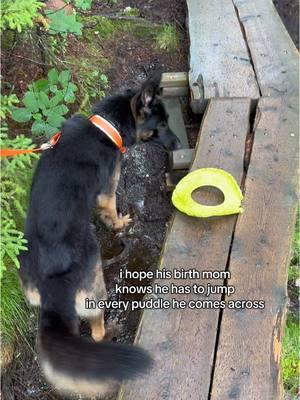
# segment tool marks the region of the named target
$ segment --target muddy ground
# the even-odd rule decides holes
[[[135,146],[125,154],[120,184],[117,193],[119,210],[124,214],[129,212],[134,220],[131,225],[122,235],[117,235],[107,230],[94,216],[93,220],[102,250],[104,258],[113,257],[126,246],[125,257],[117,263],[105,268],[105,277],[110,299],[119,299],[114,290],[115,284],[121,282],[118,276],[120,269],[137,270],[154,270],[157,265],[166,231],[173,209],[165,183],[166,153],[154,145]],[[107,74],[111,91],[138,84],[154,71],[158,70],[171,71],[188,71],[188,40],[185,27],[186,15],[185,0],[119,0],[114,6],[109,2],[95,1],[91,14],[96,15],[107,15],[114,14],[128,6],[140,9],[140,16],[156,23],[173,23],[180,34],[180,41],[177,50],[170,53],[160,51],[143,39],[134,37],[129,33],[120,32],[113,42],[106,44],[104,51],[111,61],[111,65]],[[4,379],[3,392],[3,400],[56,400],[65,398],[51,390],[41,377],[36,359],[32,359],[32,351],[23,346],[17,347],[15,361],[10,372]],[[6,81],[13,83],[16,94],[21,95],[30,81],[40,78],[43,74],[43,68],[38,64],[33,65],[27,59],[9,58],[3,72]],[[107,312],[106,321],[112,328],[109,337],[122,342],[132,342],[135,334],[140,315],[139,312],[130,313],[120,310]],[[296,19],[300,12],[296,0],[273,0],[296,45],[300,45]],[[192,145],[194,145],[199,126],[199,120],[186,111],[185,118]],[[32,325],[29,329],[33,344],[36,333],[36,316],[32,313]],[[18,54],[32,58],[36,55],[28,53],[28,47],[21,47]],[[74,44],[74,54],[81,52],[80,44]],[[83,323],[82,330],[83,334],[88,334],[88,326]],[[133,283],[125,280],[124,284],[129,285]],[[122,299],[128,299],[125,295]]]

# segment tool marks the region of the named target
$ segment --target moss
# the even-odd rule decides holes
[[[127,7],[123,10],[123,14],[127,16],[134,16],[138,17],[140,14],[140,12],[138,8],[127,6],[129,7]]]
[[[94,33],[102,37],[100,38],[106,39],[111,38],[113,35],[119,28],[115,22],[116,21],[112,21],[107,18],[103,17],[99,17],[98,22],[94,31]]]
[[[157,47],[162,50],[169,51],[175,50],[178,47],[179,43],[179,37],[175,27],[169,24],[166,24],[160,28],[158,28],[155,37]]]

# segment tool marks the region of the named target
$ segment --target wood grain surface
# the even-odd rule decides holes
[[[146,377],[124,384],[119,394],[118,400],[196,400],[208,398],[220,309],[194,310],[187,309],[178,309],[144,310],[136,341],[151,353],[155,361],[155,366]],[[189,217],[176,211],[166,239],[159,267],[171,270],[175,268],[187,270],[193,268],[202,271],[225,271],[236,216],[202,219]],[[192,170],[204,167],[223,168],[232,174],[240,184],[243,173],[243,159],[246,136],[249,128],[250,99],[216,99],[211,101],[202,125]],[[203,281],[204,280],[160,280],[155,283],[171,285],[205,284],[209,282],[216,285],[223,284],[223,280]],[[175,298],[179,300],[201,300],[208,299],[199,294],[183,295],[166,294],[156,296],[165,299]],[[220,300],[221,295],[210,296],[209,300]]]
[[[244,28],[245,36],[251,55],[260,89],[262,96],[269,96],[274,97],[283,96],[297,96],[299,89],[299,53],[283,24],[281,19],[277,12],[272,0],[233,0],[240,21]]]
[[[235,310],[225,309],[223,313],[212,391],[211,400],[229,399],[252,400],[275,400],[282,399],[280,379],[280,362],[281,342],[287,298],[286,286],[289,261],[297,203],[297,197],[299,157],[299,132],[297,99],[263,98],[259,101],[254,142],[249,169],[247,174],[244,207],[244,213],[238,217],[231,254],[229,268],[232,275],[230,284],[236,286],[236,293],[225,300],[264,300],[265,308],[260,310],[248,309]]]
[[[218,97],[249,97],[255,99],[260,96],[257,82],[243,34],[232,0],[187,0],[190,44],[190,63],[189,82],[191,90],[192,100],[192,106],[195,112],[202,112],[202,108],[193,103],[202,103],[208,99]]]

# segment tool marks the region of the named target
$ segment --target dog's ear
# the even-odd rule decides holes
[[[157,90],[155,86],[151,81],[148,81],[144,83],[141,89],[141,100],[143,107],[148,107],[150,104],[154,99],[156,94],[156,90]]]
[[[144,106],[148,106],[155,98],[155,96],[159,94],[159,90],[161,78],[161,71],[156,71],[156,72],[152,74],[150,78],[142,85],[141,90],[141,97],[142,103]]]
[[[157,74],[153,76],[143,84],[138,92],[132,97],[131,102],[131,109],[135,120],[137,121],[138,118],[144,118],[145,114],[149,113],[151,112],[149,107],[159,93],[159,89],[161,74]]]

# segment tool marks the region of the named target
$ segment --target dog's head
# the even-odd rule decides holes
[[[135,94],[131,100],[131,108],[136,124],[136,128],[137,142],[146,141],[150,141],[156,143],[169,151],[181,148],[182,146],[177,136],[173,133],[168,124],[168,115],[159,94],[159,84],[151,79],[143,84],[140,90]]]

